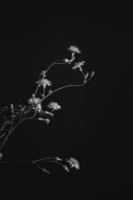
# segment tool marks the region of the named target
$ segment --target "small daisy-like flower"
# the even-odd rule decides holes
[[[68,50],[69,51],[73,52],[74,53],[81,54],[81,52],[77,46],[73,46],[73,45],[69,47]]]
[[[31,98],[28,100],[29,104],[34,104],[35,105],[40,104],[41,100],[40,98],[34,96],[36,95],[32,94],[32,98]]]
[[[76,63],[75,63],[73,67],[71,68],[75,70],[76,69],[80,69],[78,70],[82,71],[82,66],[84,65],[85,61],[80,61]]]
[[[37,112],[41,112],[42,111],[42,107],[41,103],[38,103],[35,108]]]
[[[78,160],[72,157],[68,159],[67,160],[67,161],[72,169],[73,168],[74,168],[78,170],[80,169],[80,164]]]
[[[39,84],[37,85],[42,85],[45,90],[46,86],[51,86],[52,84],[52,82],[47,79],[43,78],[35,83]]]
[[[52,112],[53,111],[61,109],[61,107],[57,102],[51,102],[48,106],[51,110],[52,108]]]
[[[43,79],[42,81],[43,87],[50,86],[51,86],[52,82],[47,79]]]
[[[42,110],[41,99],[37,97],[36,98],[34,94],[33,93],[32,98],[30,98],[28,102],[29,102],[29,105],[30,103],[33,107],[33,109],[34,107],[37,112],[41,112]]]

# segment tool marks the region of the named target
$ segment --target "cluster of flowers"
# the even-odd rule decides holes
[[[60,90],[60,89],[64,89],[64,88],[69,86],[73,86],[74,85],[70,85],[64,86],[53,91],[50,89],[49,88],[47,95],[46,92],[46,88],[52,86],[52,82],[51,81],[47,79],[47,73],[51,68],[53,65],[58,64],[69,64],[74,63],[73,64],[72,70],[76,70],[77,69],[82,73],[84,82],[83,83],[84,85],[87,81],[87,79],[89,75],[89,73],[84,73],[82,68],[85,63],[85,61],[81,61],[73,63],[76,58],[76,54],[81,54],[81,52],[78,47],[74,46],[70,46],[67,50],[71,52],[71,57],[70,59],[66,58],[60,61],[52,63],[48,68],[48,69],[41,72],[40,76],[41,78],[36,82],[37,86],[37,87],[34,94],[32,94],[32,96],[28,101],[28,102],[32,107],[35,111],[35,112],[40,114],[42,116],[37,118],[39,119],[37,120],[41,121],[45,121],[47,124],[50,123],[50,119],[49,118],[45,118],[46,116],[46,114],[50,116],[54,116],[54,111],[61,109],[61,106],[56,102],[52,102],[47,106],[52,110],[50,111],[43,111],[42,108],[42,103],[47,97],[56,92]],[[41,94],[41,98],[37,97],[37,93],[40,87],[44,88],[43,89],[43,93]],[[91,78],[94,74],[91,73]],[[41,114],[43,113],[44,115]],[[78,84],[77,86],[79,86]]]
[[[54,112],[60,109],[61,109],[61,105],[57,102],[51,101],[47,106],[47,110],[43,110],[43,106],[42,103],[50,96],[55,93],[68,87],[75,87],[84,86],[94,75],[94,71],[89,72],[85,73],[83,69],[83,67],[85,63],[85,61],[81,61],[75,62],[76,54],[81,54],[81,52],[77,46],[71,46],[67,49],[70,51],[71,55],[70,59],[67,58],[53,62],[48,68],[40,73],[40,79],[36,82],[37,86],[34,93],[33,93],[31,98],[28,99],[26,104],[20,104],[16,106],[12,104],[9,107],[7,106],[1,109],[2,111],[0,114],[3,118],[5,120],[2,125],[0,129],[0,138],[1,138],[5,137],[1,145],[0,146],[0,152],[10,135],[21,122],[25,120],[32,119],[36,119],[40,121],[44,121],[47,124],[51,123],[50,122],[50,117],[54,117]],[[72,64],[72,70],[79,70],[79,71],[83,76],[83,80],[81,84],[70,84],[54,89],[56,90],[51,90],[52,83],[47,77],[47,73],[53,66],[58,65],[65,65],[63,64],[67,65],[68,63],[68,65]],[[43,90],[43,92],[39,93],[40,89],[41,87]],[[9,116],[7,119],[7,111]]]

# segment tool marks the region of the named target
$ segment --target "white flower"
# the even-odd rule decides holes
[[[47,86],[51,86],[52,82],[47,79],[43,79],[42,82],[43,87],[45,88]]]
[[[85,61],[80,61],[76,63],[75,63],[73,67],[71,68],[75,70],[76,69],[80,69],[78,70],[82,71],[82,66],[84,65]]]
[[[29,105],[30,103],[33,107],[33,109],[34,107],[37,112],[41,112],[42,110],[41,99],[37,97],[36,98],[34,94],[33,93],[32,98],[29,99]]]
[[[68,49],[68,51],[70,51],[74,53],[81,54],[81,52],[78,47],[72,45],[72,47],[71,45]]]
[[[61,106],[56,102],[51,102],[48,106],[51,110],[52,108],[52,111],[56,110],[61,109]]]
[[[37,97],[36,98],[34,94],[32,94],[32,98],[29,99],[29,103],[31,104],[35,104],[36,105],[40,103],[41,101],[41,99]]]
[[[78,171],[80,168],[80,164],[78,160],[72,157],[68,159],[67,160],[67,161],[69,164],[71,168],[76,168]]]
[[[35,108],[37,112],[41,112],[42,111],[42,107],[41,103],[38,103]]]
[[[43,78],[35,83],[38,83],[36,84],[42,85],[45,90],[46,86],[51,86],[52,82],[50,80]]]

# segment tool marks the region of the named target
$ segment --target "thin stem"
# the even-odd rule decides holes
[[[73,87],[80,87],[85,85],[84,81],[82,84],[72,84],[64,86],[61,87],[56,89],[50,93],[46,95],[46,96],[42,98],[40,102],[42,102],[51,95],[57,92],[66,88]]]
[[[43,158],[42,158],[34,160],[25,160],[11,161],[0,161],[0,164],[7,164],[22,163],[31,163],[35,164],[36,162],[45,161],[47,162],[45,163],[49,162],[53,162],[51,161],[56,162],[61,161],[63,160],[57,157],[45,157]]]
[[[36,165],[40,170],[47,173],[48,174],[50,174],[50,171],[49,171],[44,168],[40,167],[37,163],[33,161],[32,163]]]
[[[16,127],[15,125],[13,129],[12,127],[12,131],[11,129],[5,137],[0,147],[0,152],[2,150],[5,144],[9,138],[11,134],[21,122],[20,120],[16,125]]]
[[[47,73],[54,65],[59,64],[59,65],[66,64],[65,62],[54,62],[50,65],[49,66],[46,71]]]
[[[0,161],[0,164],[17,164],[21,163],[20,164],[25,163],[29,164],[27,163],[33,163],[33,161],[30,161],[26,160],[28,161],[25,160],[23,161]]]
[[[59,162],[59,161],[63,161],[63,160],[57,157],[45,157],[47,158],[42,158],[35,160],[32,161],[32,160],[15,161],[0,161],[0,164],[23,164],[21,163],[26,164],[33,164],[37,167],[42,171],[48,174],[50,174],[50,170],[49,172],[46,168],[41,167],[39,164],[39,162],[44,161],[46,162],[44,163],[54,163],[64,168],[66,168],[68,167],[64,165]]]
[[[34,95],[36,96],[37,92],[41,85],[38,85],[36,88]]]
[[[5,131],[5,128],[3,128],[7,125],[5,124],[10,124],[9,121],[5,121],[2,126],[0,130],[1,133],[4,129]],[[1,135],[0,137],[2,137]]]
[[[39,109],[32,104],[31,107],[25,106],[21,106],[20,104],[20,110],[16,108],[14,110],[14,106],[12,103],[10,108],[11,110],[11,117],[12,117],[10,121],[8,121],[4,114],[5,121],[0,130],[0,132],[3,132],[4,130],[8,131],[7,132],[7,134],[5,133],[2,134],[2,136],[0,136],[0,138],[4,138],[2,137],[5,136],[0,147],[0,152],[3,148],[6,142],[11,134],[22,121],[32,119],[36,116],[39,111],[40,113],[41,108],[39,106]],[[39,98],[40,101],[38,105],[42,106],[41,105],[41,101],[42,102],[46,99],[53,94],[66,88],[75,87],[81,87],[83,86],[93,77],[94,73],[93,71],[91,74],[88,79],[87,81],[88,75],[90,73],[85,74],[82,69],[83,68],[79,68],[80,71],[83,77],[83,83],[79,84],[69,84],[58,88],[50,92],[50,89],[46,95],[45,94],[45,87],[41,98]],[[71,52],[71,58],[69,59],[66,58],[62,60],[57,60],[50,65],[49,66],[42,74],[41,72],[40,77],[42,75],[45,81],[45,73],[47,73],[53,66],[58,65],[66,65],[66,64],[70,65],[75,59],[75,53],[81,53],[78,49],[77,47],[73,47],[73,46],[70,48]],[[33,98],[35,98],[38,93],[38,91],[42,84],[38,84],[35,90],[35,92]],[[8,110],[8,107],[4,107],[4,109],[1,109],[0,107],[1,112],[0,114],[5,111]],[[52,160],[51,161],[49,160],[49,162],[55,162],[59,163],[54,159],[54,161],[51,157]],[[8,123],[9,125],[9,127],[7,127],[7,130],[5,128]],[[46,86],[49,86],[52,85],[47,83]],[[75,70],[77,67],[74,66],[73,69]],[[37,160],[33,162],[36,162],[40,160]],[[19,117],[20,118],[15,118],[15,117]],[[49,158],[47,158],[48,161]],[[48,82],[49,80],[46,81]],[[37,105],[36,103],[35,106]],[[18,119],[17,121],[15,120]],[[40,79],[39,81],[41,81]],[[4,135],[6,134],[6,136]],[[25,117],[26,116],[28,117]]]
[[[54,160],[58,161],[62,161],[62,159],[58,157],[45,157],[47,158],[42,158],[34,160],[36,162],[43,161],[44,160],[49,161]]]

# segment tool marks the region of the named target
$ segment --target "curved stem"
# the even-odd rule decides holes
[[[64,161],[58,157],[47,157],[45,158],[46,157],[35,160],[31,160],[15,161],[0,161],[0,164],[23,164],[21,163],[26,164],[33,164],[37,167],[43,172],[47,173],[48,174],[52,173],[45,168],[40,166],[39,162],[44,161],[46,162],[44,163],[54,163],[60,166],[65,170],[68,172],[70,172],[70,171],[67,166],[67,165],[62,164],[64,163],[60,163],[60,161]]]
[[[4,136],[4,138],[1,145],[0,146],[0,151],[2,150],[9,137],[11,134],[22,121],[26,120],[33,119],[37,114],[36,110],[32,110],[34,109],[34,107],[20,106],[21,109],[19,111],[16,107],[14,110],[14,106],[15,105],[11,104],[11,115],[13,118],[13,115],[16,116],[20,114],[19,119],[16,123],[16,120],[14,123],[14,118],[11,119],[11,124],[9,128],[7,130],[8,131],[7,134],[2,135],[2,137]],[[95,72],[91,73],[91,74],[88,80],[87,81],[88,73],[87,75],[83,72],[82,68],[79,68],[80,71],[83,77],[83,83],[79,84],[69,84],[58,88],[50,92],[50,90],[49,89],[48,94],[43,93],[43,95],[40,100],[40,103],[44,101],[46,99],[53,94],[66,88],[75,87],[81,87],[83,86],[93,77],[94,73]],[[75,59],[75,49],[73,52],[71,49],[71,58],[69,59],[57,60],[50,65],[49,66],[47,69],[48,70],[43,71],[44,73],[39,74],[41,75],[39,76],[44,75],[43,78],[45,78],[45,72],[46,74],[53,66],[58,65],[64,65],[68,64],[68,65],[72,63]],[[41,86],[41,84],[38,84],[35,90],[34,97],[37,95],[38,91]],[[6,129],[4,129],[8,122],[5,118],[5,121],[0,130],[1,131],[5,130]],[[0,114],[5,111],[8,107],[6,107],[3,109],[0,108],[1,113]],[[74,66],[73,69],[75,70],[77,67]],[[53,161],[53,160],[50,162],[56,162],[55,160]],[[30,115],[30,116],[27,115],[31,114]],[[21,111],[20,113],[18,112]],[[1,139],[1,135],[0,137]],[[28,117],[25,117],[26,116]]]
[[[28,163],[26,164],[31,163],[32,165],[33,161],[30,161],[26,160],[28,161],[25,160],[23,161],[0,161],[0,164],[17,164]]]
[[[14,127],[13,129],[12,127],[12,131],[11,129],[5,137],[0,147],[0,152],[2,150],[5,144],[9,138],[11,134],[21,122],[20,120]]]
[[[46,96],[42,98],[40,102],[42,102],[47,98],[53,94],[57,92],[66,88],[73,87],[80,87],[85,85],[84,81],[82,84],[74,84],[66,85],[56,89],[50,93],[46,95]]]
[[[57,157],[46,157],[42,158],[33,160],[25,160],[11,161],[0,161],[0,164],[8,164],[21,163],[33,163],[42,161],[46,161],[46,163],[49,162],[55,161],[56,162],[61,161],[63,160]]]
[[[37,92],[40,87],[40,86],[39,84],[36,88],[34,95],[36,96]]]
[[[66,64],[65,62],[54,62],[50,65],[49,66],[46,71],[47,73],[54,65],[59,64],[59,65]]]

